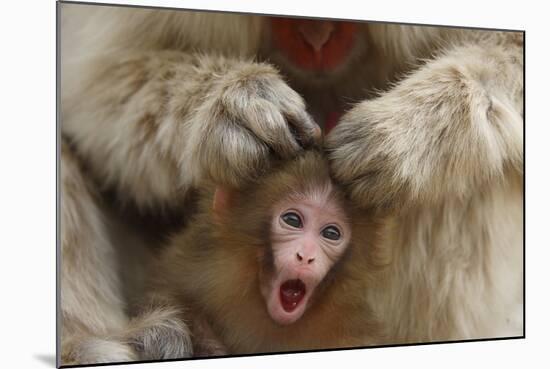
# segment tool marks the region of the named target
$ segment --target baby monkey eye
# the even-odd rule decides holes
[[[299,215],[293,212],[287,212],[281,216],[281,219],[287,224],[295,228],[302,228],[303,226],[302,221]]]
[[[322,236],[330,240],[339,240],[341,236],[340,231],[334,226],[328,226],[322,230]]]

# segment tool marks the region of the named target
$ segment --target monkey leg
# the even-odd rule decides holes
[[[61,254],[59,262],[60,267],[61,323],[61,364],[85,364],[101,362],[131,361],[137,358],[129,345],[108,338],[113,334],[123,329],[128,322],[124,311],[125,305],[121,299],[121,282],[117,272],[117,262],[112,245],[109,239],[96,195],[92,191],[81,170],[76,159],[68,146],[62,141],[61,162]]]
[[[191,334],[186,323],[181,318],[183,314],[180,310],[165,304],[154,304],[146,310],[141,312],[138,316],[131,320],[127,330],[124,334],[122,339],[130,344],[138,355],[140,360],[155,360],[185,358],[193,356],[193,346],[191,340]]]

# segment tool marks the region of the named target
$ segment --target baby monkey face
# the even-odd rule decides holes
[[[347,248],[351,235],[351,230],[343,208],[332,194],[334,190],[330,184],[323,188],[315,189],[303,194],[294,194],[277,204],[274,209],[271,226],[271,244],[273,259],[273,274],[262,287],[262,293],[266,302],[268,312],[273,320],[282,325],[291,324],[298,320],[305,312],[316,288]]]

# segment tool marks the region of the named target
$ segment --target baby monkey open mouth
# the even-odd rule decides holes
[[[306,293],[306,286],[302,280],[298,279],[288,280],[281,285],[280,290],[280,298],[283,309],[287,312],[291,312],[295,310],[304,297]]]

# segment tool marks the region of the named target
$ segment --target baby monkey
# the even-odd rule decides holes
[[[307,151],[295,159],[281,164],[268,174],[240,189],[213,188],[205,190],[201,197],[198,214],[187,228],[175,237],[162,255],[156,268],[154,294],[159,301],[177,306],[191,331],[194,356],[292,351],[367,345],[377,329],[366,302],[366,295],[368,255],[365,240],[357,240],[370,233],[374,225],[364,220],[352,220],[351,208],[342,192],[331,180],[327,162],[319,151]],[[156,356],[167,358],[173,355],[159,352],[171,346],[169,341],[157,338]],[[353,242],[362,247],[352,246],[352,234],[355,228],[362,234],[354,234]]]

